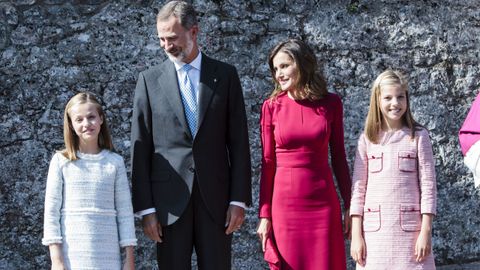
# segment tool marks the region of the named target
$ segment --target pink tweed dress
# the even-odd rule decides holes
[[[350,215],[363,215],[363,229],[366,246],[366,263],[365,268],[357,264],[357,269],[382,270],[380,269],[397,270],[435,269],[434,258],[432,253],[421,262],[417,263],[414,256],[416,240],[419,234],[421,226],[421,214],[427,213],[436,214],[436,188],[435,169],[431,144],[428,133],[425,129],[418,127],[414,141],[410,136],[410,129],[405,128],[392,132],[380,132],[379,144],[372,144],[363,133],[359,139],[354,168]]]

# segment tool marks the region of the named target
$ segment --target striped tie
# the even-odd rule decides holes
[[[194,87],[187,73],[193,68],[190,64],[185,64],[182,68],[185,73],[185,77],[181,80],[182,82],[180,85],[181,95],[184,108],[185,114],[192,136],[195,137],[197,129],[197,114],[196,93]]]

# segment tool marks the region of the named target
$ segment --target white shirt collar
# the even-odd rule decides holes
[[[200,70],[201,64],[202,54],[199,50],[199,52],[197,56],[193,61],[189,63],[191,66],[197,70]],[[186,63],[179,61],[173,61],[176,70],[179,71]]]

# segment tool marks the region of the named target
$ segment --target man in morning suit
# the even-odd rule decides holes
[[[191,269],[191,258],[194,247],[199,269],[231,269],[231,234],[240,228],[245,218],[245,207],[251,204],[251,185],[250,158],[246,116],[242,91],[237,71],[233,66],[213,59],[200,52],[197,43],[199,28],[194,8],[188,3],[181,1],[171,1],[162,7],[157,16],[157,30],[161,45],[169,59],[139,74],[135,92],[131,135],[132,149],[132,187],[134,211],[141,216],[145,234],[157,243],[157,258],[159,269],[171,270],[182,269]]]

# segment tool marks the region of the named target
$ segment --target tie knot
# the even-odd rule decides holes
[[[185,64],[182,68],[183,68],[183,70],[187,73],[194,67],[189,64]]]

